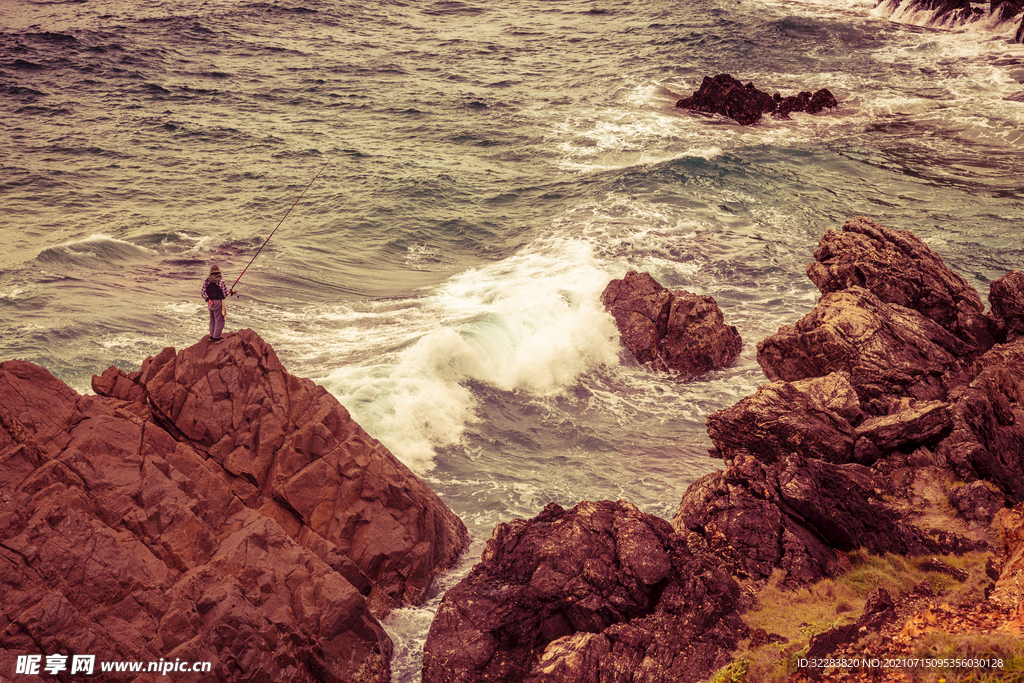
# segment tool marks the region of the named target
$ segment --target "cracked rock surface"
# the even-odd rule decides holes
[[[0,671],[14,671],[16,654],[94,653],[99,661],[212,661],[211,681],[389,681],[392,644],[378,620],[394,606],[421,603],[434,576],[453,563],[466,543],[465,526],[428,487],[353,421],[344,407],[314,382],[289,375],[270,346],[248,329],[215,344],[203,341],[180,352],[168,348],[129,375],[113,367],[93,380],[94,395],[80,396],[43,369],[23,361],[0,362]]]

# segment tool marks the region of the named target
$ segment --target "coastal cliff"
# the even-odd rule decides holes
[[[79,395],[42,368],[23,361],[0,362],[0,596],[0,672],[15,672],[15,656],[91,654],[99,661],[166,661],[211,662],[211,671],[201,680],[389,682],[392,642],[378,621],[393,607],[422,603],[434,576],[454,563],[467,541],[466,527],[422,481],[352,420],[347,410],[322,388],[287,372],[270,346],[251,330],[242,330],[217,345],[206,340],[179,352],[169,347],[129,375],[113,367],[92,381],[97,395]]]
[[[568,511],[550,505],[537,518],[499,525],[473,572],[445,595],[424,648],[424,683],[573,681],[651,683],[705,680],[726,662],[739,641],[763,644],[786,639],[751,627],[742,620],[765,590],[791,590],[843,575],[866,556],[911,557],[993,552],[987,568],[991,612],[1013,629],[1012,610],[1022,611],[1019,519],[1024,506],[1024,362],[1022,276],[1018,270],[992,283],[989,314],[976,291],[918,237],[858,216],[824,235],[806,272],[823,294],[814,311],[758,343],[758,361],[770,382],[736,405],[708,416],[708,432],[726,468],[697,480],[684,494],[670,529],[624,502],[583,502]],[[906,614],[885,590],[870,595],[856,624],[811,643],[823,657]],[[935,559],[925,569],[962,578],[967,574]]]

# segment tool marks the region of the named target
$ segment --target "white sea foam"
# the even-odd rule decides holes
[[[467,425],[477,420],[477,402],[468,384],[476,382],[502,390],[543,397],[563,391],[592,368],[618,363],[617,331],[610,316],[600,307],[599,296],[610,275],[593,257],[589,243],[564,239],[483,268],[471,270],[454,277],[419,302],[411,325],[400,323],[401,334],[416,333],[419,338],[386,354],[381,362],[371,366],[341,366],[320,382],[335,394],[369,432],[377,436],[405,462],[421,473],[430,469],[437,448],[458,444]],[[387,325],[389,320],[363,320],[359,327],[372,337],[377,325]]]
[[[0,290],[0,299],[3,299],[11,301],[16,301],[27,297],[23,296],[29,291],[25,288],[16,286],[4,290]]]
[[[115,258],[129,258],[154,253],[152,249],[100,233],[94,233],[88,237],[75,239],[45,247],[39,251],[37,258],[59,258],[66,257],[74,259],[81,257],[110,259]]]

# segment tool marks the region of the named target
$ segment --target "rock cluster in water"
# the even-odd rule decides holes
[[[753,125],[765,114],[772,114],[779,118],[789,118],[789,114],[796,112],[817,113],[827,108],[835,108],[839,103],[828,89],[821,89],[814,93],[804,92],[783,98],[780,94],[771,95],[756,88],[752,82],[745,85],[730,75],[722,74],[712,77],[705,77],[698,91],[688,98],[680,99],[675,107],[699,112],[720,114],[731,118],[744,125]]]
[[[992,598],[1011,605],[1023,601],[1024,551],[1024,277],[1018,270],[991,284],[992,313],[986,314],[978,294],[917,237],[859,217],[824,235],[807,272],[823,293],[818,306],[801,320],[758,343],[758,360],[771,382],[752,395],[708,418],[708,432],[726,468],[699,479],[685,493],[670,528],[625,502],[580,503],[569,512],[552,504],[535,519],[499,525],[473,573],[445,595],[425,645],[423,683],[618,681],[665,683],[704,679],[723,662],[739,637],[768,643],[770,634],[749,631],[738,619],[735,576],[758,584],[777,571],[786,584],[796,585],[839,574],[851,566],[846,552],[861,548],[877,554],[954,553],[989,548],[993,518],[1005,529],[1002,559],[991,562]],[[856,624],[824,635],[811,646],[820,654],[894,618],[891,597],[878,591]],[[634,310],[649,322],[659,318],[640,306]]]
[[[713,298],[684,291],[669,291],[648,274],[630,270],[622,280],[612,280],[602,294],[602,302],[616,321],[622,343],[640,363],[660,371],[672,371],[687,378],[727,366],[733,362],[742,349],[742,341],[736,327],[725,325],[723,315]]]
[[[20,360],[0,363],[0,669],[14,673],[16,655],[94,654],[98,661],[211,661],[210,681],[390,681],[391,640],[377,620],[394,606],[422,603],[434,575],[453,564],[468,539],[464,525],[425,484],[353,421],[346,410],[322,388],[287,373],[271,347],[246,329],[217,344],[205,341],[179,352],[168,348],[129,375],[113,367],[94,380],[95,395],[79,395],[41,368]]]

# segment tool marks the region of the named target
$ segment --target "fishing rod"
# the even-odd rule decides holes
[[[234,294],[234,288],[248,269],[248,268],[263,249],[294,208],[323,171],[330,163],[337,154],[337,151],[321,168],[288,210],[277,225],[254,255],[230,288],[231,294]]]

